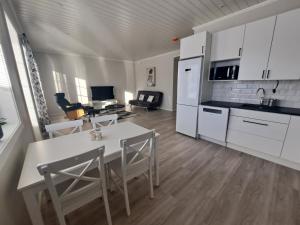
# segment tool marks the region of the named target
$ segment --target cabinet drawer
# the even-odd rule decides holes
[[[245,132],[249,134],[254,134],[252,135],[268,138],[273,140],[284,141],[285,136],[288,126],[288,124],[276,123],[268,121],[263,120],[259,120],[245,117],[230,116],[229,125],[229,129],[239,131]]]
[[[281,141],[274,140],[259,136],[235,130],[229,129],[227,135],[227,142],[240,146],[245,147],[250,149],[268,154],[279,157],[281,153],[283,142]]]
[[[290,115],[286,115],[275,113],[266,112],[262,112],[258,111],[241,109],[231,108],[230,113],[230,115],[235,116],[245,117],[250,118],[261,120],[269,121],[273,122],[280,123],[288,124],[290,119]]]

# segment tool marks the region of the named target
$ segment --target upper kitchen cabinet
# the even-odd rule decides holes
[[[242,52],[243,42],[244,37],[245,25],[242,25],[225,30],[214,33],[213,32],[212,38],[211,57],[211,61],[218,61],[231,59],[235,59],[240,57]]]
[[[206,40],[207,36],[207,32],[200,32],[202,33],[197,33],[191,36],[184,38],[180,40],[180,59],[184,59],[189,58],[201,56],[205,54]]]
[[[272,45],[269,62],[268,73],[269,79],[276,80],[283,80],[300,79],[300,71],[299,67],[300,61],[300,46],[299,42],[300,38],[300,31],[299,27],[300,21],[300,9],[297,9],[278,15],[277,18]]]
[[[275,25],[276,17],[270,17],[265,19],[246,24],[244,41],[243,48],[243,52],[240,63],[240,69],[238,79],[241,80],[262,80],[267,79],[267,68],[272,41],[273,34]]]

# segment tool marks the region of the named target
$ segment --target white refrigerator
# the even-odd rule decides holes
[[[178,76],[177,99],[177,103],[176,126],[176,131],[178,132],[195,138],[197,133],[198,105],[199,107],[200,99],[201,76],[202,70],[202,57],[179,61],[178,68]]]

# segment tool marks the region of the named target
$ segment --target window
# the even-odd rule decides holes
[[[11,87],[10,82],[8,78],[8,74],[6,65],[4,56],[2,46],[0,43],[0,88],[7,89]]]
[[[70,99],[69,90],[68,85],[67,78],[66,74],[62,74],[56,71],[53,71],[53,78],[55,86],[55,89],[56,93],[61,93],[61,92],[65,93],[66,98],[69,99]]]
[[[57,94],[58,93],[62,92],[62,86],[61,77],[59,73],[55,71],[53,71],[53,77],[55,86],[55,90]]]
[[[87,89],[86,80],[76,77],[75,78],[76,89],[77,93],[78,101],[83,104],[87,104],[89,103],[88,98],[88,94]]]
[[[25,101],[28,111],[31,123],[36,137],[39,137],[40,135],[39,125],[33,98],[31,90],[30,82],[28,77],[27,72],[26,64],[24,60],[22,48],[20,43],[18,34],[16,30],[9,17],[5,13],[5,17],[12,46],[15,59],[17,66],[18,71],[23,93],[24,95]]]
[[[16,105],[14,95],[12,91],[10,79],[6,62],[6,60],[2,43],[2,39],[0,39],[0,118],[5,118],[7,123],[7,124],[3,125],[2,127],[4,135],[0,143],[0,154],[4,150],[6,145],[19,126],[20,124],[20,120],[18,111]]]

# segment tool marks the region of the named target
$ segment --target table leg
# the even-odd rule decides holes
[[[154,140],[154,162],[155,178],[155,186],[157,186],[158,188],[159,184],[159,164],[158,149],[158,137],[155,137]]]
[[[29,189],[27,190],[25,190],[22,192],[25,203],[29,214],[33,225],[44,225],[44,222],[42,217],[41,210],[39,204],[38,197],[35,192]]]

